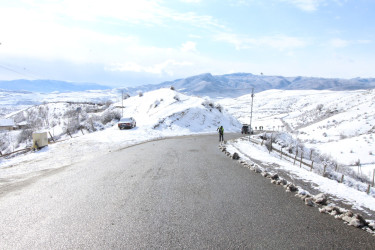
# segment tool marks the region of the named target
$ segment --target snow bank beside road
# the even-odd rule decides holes
[[[248,141],[239,140],[237,141],[231,142],[226,146],[226,150],[231,153],[240,152],[242,158],[254,159],[260,161],[267,171],[277,172],[284,169],[283,173],[287,172],[291,179],[297,179],[314,187],[319,192],[323,192],[331,196],[335,197],[340,201],[360,210],[368,209],[375,212],[375,201],[374,197],[338,182],[321,176],[306,169],[301,168],[286,160],[281,160],[279,154],[269,153],[265,146],[257,145]]]

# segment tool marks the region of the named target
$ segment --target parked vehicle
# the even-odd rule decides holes
[[[119,122],[118,121],[118,126],[120,130],[125,129],[123,128],[130,129],[136,127],[136,120],[132,117],[128,117],[130,118],[121,118]]]
[[[253,134],[253,132],[250,127],[249,125],[244,124],[242,127],[241,133],[244,134],[251,134],[249,133]]]

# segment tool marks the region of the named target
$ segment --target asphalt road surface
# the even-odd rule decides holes
[[[301,249],[321,248],[360,249],[373,249],[375,245],[375,237],[363,231],[346,225],[330,216],[319,213],[317,209],[305,206],[301,200],[288,193],[281,187],[271,184],[269,180],[243,167],[238,162],[231,160],[218,150],[218,135],[201,135],[150,142],[114,152],[88,162],[83,162],[51,172],[41,177],[35,178],[9,191],[0,197],[0,249],[160,249],[177,249],[181,248],[196,249],[230,249],[234,248]]]

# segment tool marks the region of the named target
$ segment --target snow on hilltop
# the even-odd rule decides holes
[[[123,102],[124,108],[123,112],[125,117],[133,117],[137,120],[137,125],[144,127],[160,130],[166,130],[180,134],[182,133],[215,132],[218,126],[222,125],[227,132],[239,132],[241,128],[241,124],[224,110],[220,105],[214,103],[209,99],[204,99],[197,97],[188,96],[169,89],[162,89],[145,93],[142,96],[138,95],[127,99]],[[121,107],[121,102],[114,104]]]
[[[86,107],[81,104],[70,104],[52,103],[33,107],[37,111],[41,111],[49,122],[37,123],[44,129],[50,131],[54,130],[55,136],[57,132],[62,133],[58,135],[61,139],[68,138],[68,140],[52,144],[37,153],[32,153],[8,159],[0,158],[0,178],[6,178],[10,180],[22,180],[26,174],[38,174],[40,170],[59,168],[77,162],[142,142],[170,136],[175,136],[202,133],[215,133],[218,126],[222,124],[227,132],[240,132],[241,124],[220,106],[207,99],[196,97],[186,96],[170,89],[162,89],[131,97],[123,101],[124,109],[121,110],[122,101],[109,106],[95,114],[99,117],[95,120],[89,110],[91,106]],[[123,117],[135,117],[138,127],[128,130],[119,130],[117,126],[117,117],[110,114],[116,113],[121,115],[123,110]],[[84,135],[78,129],[71,140],[66,134],[65,125],[72,127],[83,127]],[[70,115],[80,112],[79,119],[74,120],[79,123],[74,125]],[[17,135],[10,133],[21,133],[18,131],[7,132],[7,138],[17,138]],[[106,124],[100,123],[107,119]],[[26,111],[20,111],[16,116]],[[30,110],[29,114],[34,114]]]

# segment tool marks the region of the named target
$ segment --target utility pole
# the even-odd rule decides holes
[[[252,119],[253,105],[254,92],[254,88],[252,88],[252,92],[251,96],[252,100],[251,104],[251,108],[250,123],[250,136],[252,132]],[[250,137],[249,135],[249,139],[250,141]]]
[[[123,104],[124,94],[123,96],[124,91],[122,89],[122,103],[121,107],[122,111],[122,119],[123,117]]]

